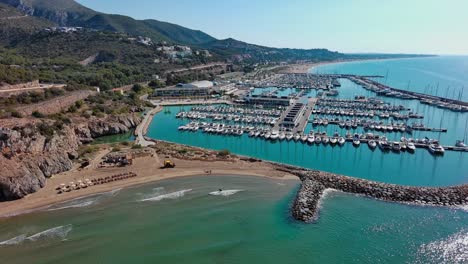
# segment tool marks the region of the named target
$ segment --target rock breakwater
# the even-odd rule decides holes
[[[318,171],[298,170],[292,170],[292,167],[288,167],[285,171],[298,176],[302,180],[302,185],[296,197],[292,210],[293,217],[299,220],[307,222],[314,222],[318,217],[318,204],[323,194],[326,189],[333,189],[344,192],[362,195],[368,197],[386,201],[423,205],[446,206],[456,206],[468,204],[468,185],[464,185],[449,187],[437,187],[439,188],[405,186],[378,182],[355,178]]]

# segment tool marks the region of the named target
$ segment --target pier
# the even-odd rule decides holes
[[[402,99],[415,99],[420,101],[423,103],[436,106],[441,108],[445,108],[453,111],[464,112],[468,112],[468,102],[431,95],[415,92],[394,88],[380,83],[367,78],[363,76],[353,75],[341,75],[340,74],[341,78],[346,78],[361,86],[366,89],[373,91],[383,96],[394,97]]]
[[[305,128],[311,115],[317,101],[317,98],[307,98],[307,104],[298,101],[301,100],[296,100],[288,107],[286,111],[283,112],[278,121],[272,129],[278,131],[285,129],[287,129],[293,133],[296,134],[296,133],[303,134]]]

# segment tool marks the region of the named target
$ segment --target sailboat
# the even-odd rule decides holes
[[[465,148],[467,147],[465,143],[467,134],[468,132],[467,130],[468,126],[468,118],[465,123],[465,131],[464,136],[462,140],[457,140],[455,145],[456,147]]]

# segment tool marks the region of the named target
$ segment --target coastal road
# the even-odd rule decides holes
[[[60,85],[54,84],[46,84],[42,85],[33,87],[17,88],[9,89],[0,89],[0,93],[20,92],[27,91],[35,90],[39,90],[55,88],[63,88],[66,86],[63,84],[58,84]]]
[[[164,108],[158,104],[156,107],[146,114],[142,122],[137,126],[136,130],[136,134],[137,138],[136,139],[136,143],[137,145],[141,145],[143,147],[147,147],[155,144],[156,143],[146,140],[144,136],[145,136],[148,128],[151,122],[154,115],[159,112]]]

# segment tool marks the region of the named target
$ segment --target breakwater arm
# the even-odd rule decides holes
[[[386,201],[417,204],[420,205],[453,206],[464,205],[468,204],[468,185],[464,185],[449,187],[441,187],[437,188],[404,186],[400,185],[383,183],[317,171],[301,170],[295,170],[290,167],[281,169],[298,176],[302,180],[302,185],[296,197],[292,210],[293,217],[299,220],[307,222],[315,221],[318,217],[318,205],[321,198],[326,189],[333,189],[344,192],[362,195],[368,197]]]

